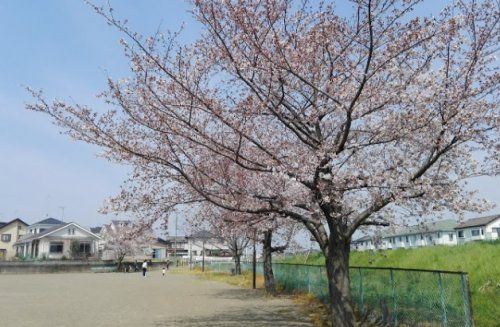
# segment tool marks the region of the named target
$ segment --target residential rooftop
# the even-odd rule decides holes
[[[21,219],[20,218],[16,218],[12,220],[7,222],[0,222],[0,228],[2,228],[15,222],[16,221],[18,221],[23,224],[27,226],[29,225]]]
[[[40,221],[33,224],[33,225],[40,224],[48,224],[57,225],[66,224],[62,221],[54,218],[47,218],[45,219]]]
[[[390,237],[406,235],[420,234],[422,233],[454,231],[454,229],[458,224],[457,220],[449,219],[444,220],[434,221],[429,222],[421,223],[417,225],[411,226],[404,228],[391,232],[386,233],[383,237]]]
[[[459,229],[463,228],[480,226],[484,226],[499,218],[500,218],[500,214],[496,214],[498,215],[494,215],[476,218],[470,219],[463,222],[459,224],[455,227],[455,229]]]

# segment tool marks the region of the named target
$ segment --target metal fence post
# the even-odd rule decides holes
[[[442,325],[443,327],[447,327],[448,325],[447,317],[446,302],[445,295],[442,278],[442,273],[440,272],[438,272],[438,281],[440,294],[442,313]]]
[[[393,326],[397,326],[398,321],[397,314],[397,307],[396,294],[395,285],[394,274],[393,269],[390,269],[390,279],[392,292],[393,308]]]
[[[472,312],[472,308],[470,295],[469,286],[467,275],[466,273],[462,273],[461,276],[461,280],[462,292],[465,320],[464,322],[466,327],[472,327],[473,325]]]
[[[358,268],[359,280],[359,285],[360,303],[359,302],[360,309],[360,313],[363,314],[364,314],[364,297],[363,280],[361,268]]]
[[[310,270],[311,267],[308,266],[306,267],[307,271],[307,277],[308,289],[308,293],[311,293],[311,285]]]

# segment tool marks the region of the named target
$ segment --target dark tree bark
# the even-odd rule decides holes
[[[272,266],[272,254],[273,250],[272,245],[272,230],[268,230],[264,232],[263,245],[263,266],[264,280],[265,290],[267,294],[274,296],[277,294],[276,286]]]
[[[237,275],[241,275],[241,253],[240,255],[239,253],[234,255],[235,267],[235,274]]]
[[[350,243],[339,238],[336,233],[331,233],[329,239],[328,245],[325,252],[327,277],[329,289],[332,321],[332,326],[340,326],[353,327],[356,321],[352,304],[352,300],[350,291],[349,276],[349,265]]]

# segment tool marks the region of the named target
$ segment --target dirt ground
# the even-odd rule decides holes
[[[188,327],[215,326],[219,327],[236,326],[312,326],[290,299],[270,299],[263,296],[262,292],[237,288],[223,283],[199,280],[192,276],[168,273],[164,278],[159,271],[154,271],[144,279],[139,273],[89,273],[0,275],[0,326],[67,326],[71,327],[84,326],[174,326]]]

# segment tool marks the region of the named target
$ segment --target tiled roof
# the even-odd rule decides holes
[[[361,242],[365,241],[372,240],[373,236],[369,236],[368,235],[364,236],[360,238],[353,241],[354,242]]]
[[[169,236],[165,237],[165,242],[169,243],[178,242],[187,242],[187,240],[186,236]]]
[[[64,222],[54,218],[47,218],[45,219],[40,221],[32,225],[39,224],[50,224],[59,225],[64,224]]]
[[[450,219],[445,220],[435,221],[423,223],[398,230],[386,234],[384,237],[391,237],[395,236],[416,234],[433,232],[444,231],[453,231],[457,224],[456,220]]]
[[[470,227],[479,226],[484,226],[490,223],[495,220],[500,218],[500,213],[496,215],[488,216],[470,219],[461,223],[457,226],[454,228],[457,229]]]
[[[206,230],[201,230],[197,232],[196,232],[189,236],[189,238],[200,239],[209,239],[216,238],[216,236],[212,233]]]
[[[8,222],[0,222],[0,228],[2,228],[13,223],[17,221],[27,226],[28,226],[28,224],[19,218],[16,218]]]

